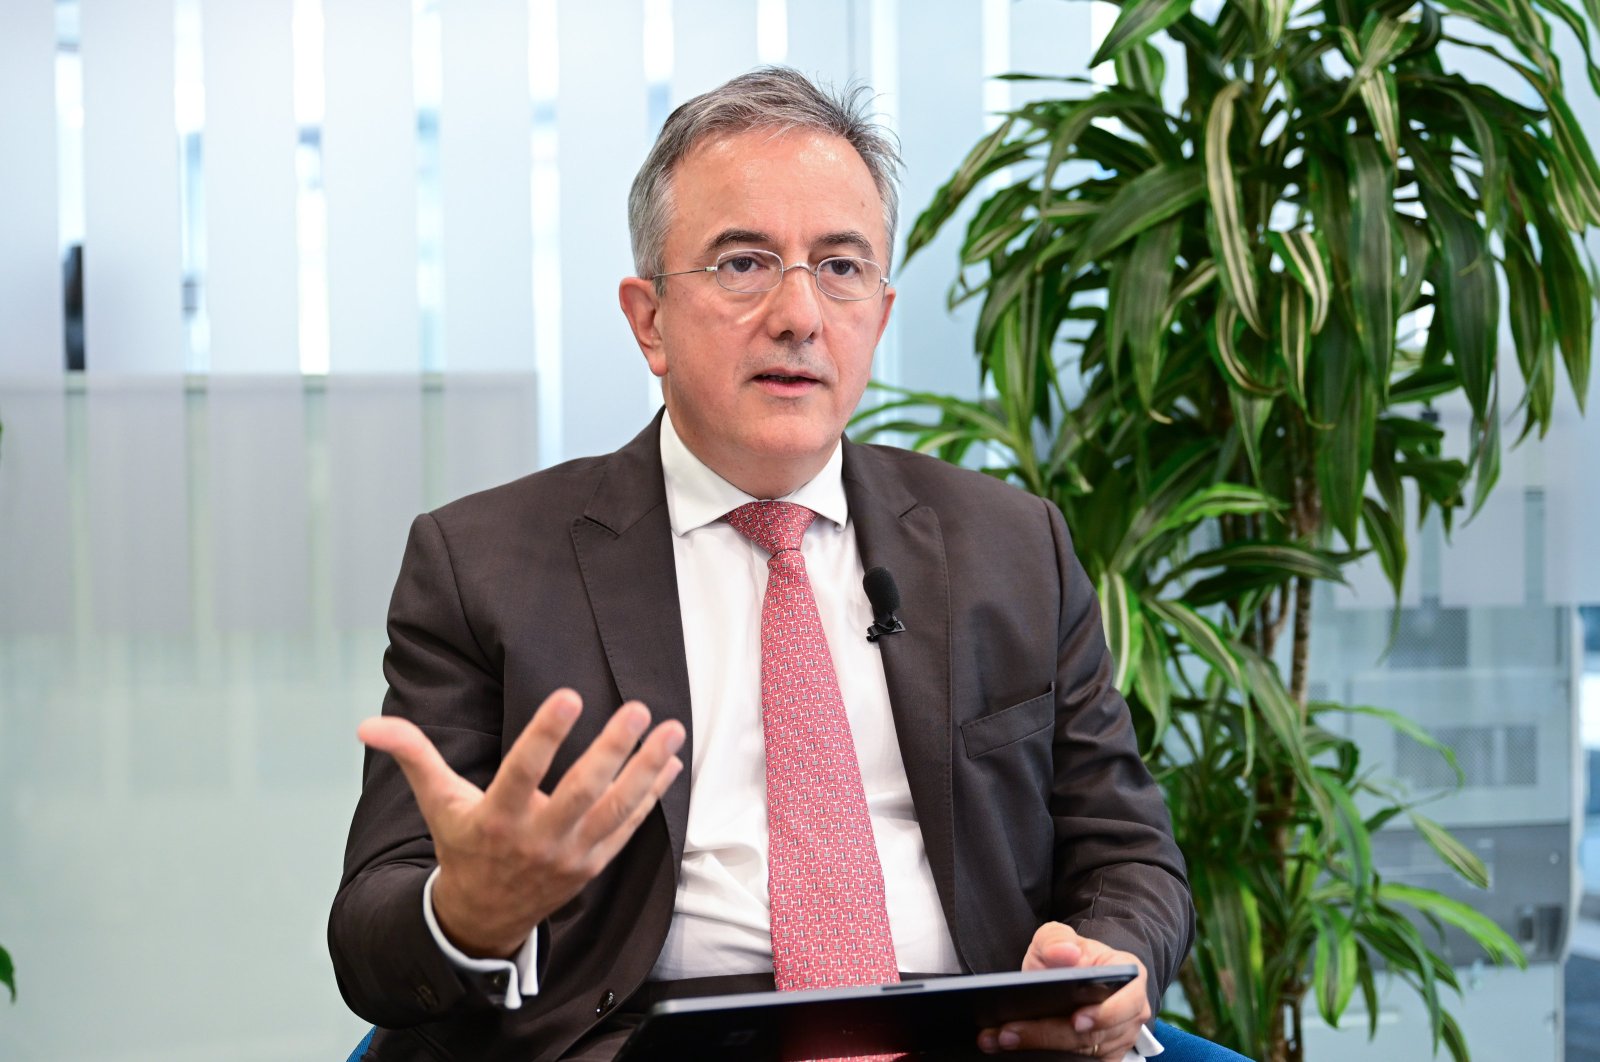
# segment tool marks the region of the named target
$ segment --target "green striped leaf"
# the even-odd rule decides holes
[[[1541,435],[1549,428],[1553,415],[1556,372],[1554,358],[1556,340],[1537,259],[1524,226],[1516,224],[1505,231],[1503,264],[1508,288],[1507,304],[1510,315],[1510,326],[1520,371],[1526,384],[1529,429],[1537,424]]]
[[[1223,88],[1214,99],[1207,120],[1205,135],[1205,186],[1211,209],[1207,214],[1208,235],[1228,297],[1253,330],[1262,335],[1267,334],[1260,316],[1257,274],[1249,234],[1245,231],[1229,141],[1234,119],[1234,108],[1246,86],[1236,80]]]
[[[1263,478],[1263,467],[1260,445],[1262,436],[1271,414],[1273,398],[1254,396],[1238,389],[1230,388],[1228,392],[1238,436],[1245,447],[1253,476],[1258,479]]]
[[[1527,960],[1521,948],[1496,922],[1465,904],[1432,890],[1387,880],[1379,886],[1378,893],[1382,903],[1403,904],[1464,931],[1483,947],[1493,962],[1511,962],[1519,968],[1526,968]]]
[[[1159,747],[1170,723],[1171,711],[1171,684],[1168,669],[1169,650],[1159,624],[1141,612],[1139,623],[1143,631],[1144,649],[1139,654],[1134,679],[1136,688],[1144,705],[1151,714],[1153,725],[1151,748]]]
[[[1361,715],[1377,719],[1421,745],[1439,754],[1450,767],[1459,784],[1465,783],[1465,776],[1452,749],[1435,738],[1424,728],[1410,718],[1392,710],[1368,705],[1348,705],[1331,702],[1318,702],[1312,706],[1318,711],[1328,711],[1351,715]]]
[[[1292,5],[1290,0],[1262,0],[1262,13],[1265,44],[1268,49],[1275,49],[1280,45],[1290,16]]]
[[[1126,581],[1120,572],[1103,572],[1097,582],[1097,591],[1100,602],[1105,635],[1115,668],[1113,679],[1116,689],[1125,693],[1130,690],[1130,678],[1137,666],[1143,634],[1143,629],[1137,601],[1130,593]]]
[[[1325,324],[1332,298],[1332,285],[1323,252],[1314,234],[1306,229],[1290,232],[1268,232],[1269,243],[1284,263],[1287,270],[1309,297],[1311,305],[1311,334],[1318,334]]]
[[[1391,511],[1370,497],[1363,500],[1362,525],[1369,543],[1378,557],[1382,568],[1394,592],[1397,607],[1401,595],[1405,569],[1407,562],[1407,547],[1404,529]]]
[[[979,141],[950,179],[939,189],[930,205],[916,220],[907,238],[906,261],[933,238],[939,229],[953,216],[966,196],[988,175],[1025,159],[1033,146],[1043,142],[1043,136],[1020,141],[1008,141],[1016,125],[1015,117],[1006,117],[995,130]]]
[[[1090,262],[1103,258],[1106,254],[1145,230],[1164,221],[1201,199],[1204,193],[1198,168],[1191,164],[1169,165],[1162,163],[1140,174],[1131,180],[1108,202],[1091,224],[1068,268],[1068,275],[1074,274]]]
[[[1473,134],[1473,146],[1477,153],[1482,169],[1480,185],[1487,228],[1492,229],[1498,226],[1503,215],[1508,163],[1502,134],[1484,114],[1471,94],[1452,87],[1444,90],[1445,94],[1466,117]]]
[[[1181,304],[1201,292],[1217,279],[1217,269],[1214,260],[1207,258],[1200,262],[1174,284],[1166,312],[1166,318],[1171,319]]]
[[[1285,503],[1268,493],[1252,486],[1229,483],[1211,484],[1200,491],[1185,498],[1157,527],[1157,533],[1190,527],[1206,519],[1224,515],[1245,515],[1282,511],[1287,507]]]
[[[1189,11],[1190,0],[1133,0],[1123,6],[1118,17],[1090,63],[1091,68],[1115,58],[1128,48],[1170,25]]]
[[[1279,305],[1279,336],[1280,350],[1285,366],[1289,392],[1301,409],[1306,409],[1305,380],[1311,340],[1312,324],[1310,309],[1311,301],[1304,289],[1295,283],[1287,281],[1282,286]]]
[[[1158,100],[1165,77],[1165,64],[1163,55],[1159,49],[1146,40],[1123,50],[1115,59],[1116,77],[1118,84],[1125,85]]]
[[[1421,294],[1432,259],[1433,245],[1423,220],[1396,215],[1394,221],[1396,230],[1401,238],[1401,269],[1396,306],[1397,313],[1404,314],[1412,310]]]
[[[1146,600],[1146,607],[1174,629],[1183,643],[1188,646],[1203,660],[1219,672],[1231,686],[1238,688],[1244,679],[1240,661],[1215,625],[1181,602],[1164,599]]]
[[[1447,207],[1425,183],[1421,194],[1438,255],[1436,277],[1441,295],[1441,315],[1445,338],[1475,417],[1480,420],[1488,413],[1491,383],[1495,372],[1498,335],[1499,298],[1497,276],[1486,233],[1474,219]]]
[[[1305,745],[1305,728],[1300,707],[1286,689],[1275,666],[1252,649],[1239,644],[1237,651],[1248,683],[1250,696],[1277,742],[1283,757],[1315,804],[1326,809],[1328,797],[1311,767]]]
[[[1392,71],[1386,69],[1377,72],[1362,82],[1359,91],[1361,98],[1380,141],[1392,166],[1398,162],[1400,133],[1400,114],[1396,79]]]
[[[1221,371],[1226,375],[1235,390],[1259,397],[1270,397],[1279,391],[1256,375],[1245,362],[1237,342],[1238,311],[1234,304],[1225,300],[1219,300],[1211,328],[1207,332],[1208,347]]]
[[[1542,248],[1544,289],[1548,295],[1551,318],[1570,382],[1580,410],[1584,408],[1589,379],[1594,301],[1593,289],[1588,275],[1579,259],[1571,237],[1551,226],[1541,225],[1539,231]]]
[[[1355,329],[1370,371],[1370,378],[1381,396],[1386,396],[1395,335],[1396,258],[1392,223],[1394,187],[1394,168],[1372,139],[1356,135],[1347,141],[1347,153],[1352,177],[1351,248],[1351,279]]]
[[[1446,829],[1435,821],[1413,810],[1409,810],[1408,815],[1413,825],[1424,839],[1455,873],[1479,888],[1488,888],[1489,882],[1487,871],[1480,858],[1468,849]]]
[[[1312,772],[1318,786],[1327,796],[1333,812],[1331,821],[1326,821],[1323,826],[1337,842],[1338,850],[1348,862],[1347,879],[1351,887],[1354,907],[1362,907],[1372,886],[1373,870],[1370,834],[1350,792],[1332,771],[1314,767]]]
[[[1165,349],[1166,313],[1177,250],[1182,231],[1181,221],[1174,218],[1146,230],[1136,238],[1122,275],[1118,280],[1118,301],[1111,309],[1113,320],[1119,321],[1112,329],[1125,331],[1136,389],[1144,408],[1150,408]]]
[[[1343,576],[1338,564],[1323,552],[1289,544],[1240,542],[1196,554],[1179,566],[1176,575],[1214,567],[1254,568],[1270,570],[1288,576],[1304,576],[1315,579],[1343,582]]]
[[[1365,382],[1358,348],[1340,316],[1334,314],[1319,340],[1318,349],[1322,364],[1313,389],[1313,418],[1328,425],[1316,447],[1315,466],[1319,490],[1328,520],[1353,546],[1356,541],[1365,485],[1372,460],[1372,443],[1378,402],[1374,387]]]
[[[1313,980],[1319,1012],[1331,1027],[1337,1028],[1339,1020],[1347,1006],[1355,988],[1359,963],[1357,938],[1349,919],[1339,910],[1332,908],[1317,908],[1312,910],[1317,932],[1313,956]]]

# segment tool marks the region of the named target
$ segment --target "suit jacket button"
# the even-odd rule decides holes
[[[436,1006],[437,1002],[436,995],[430,986],[426,984],[418,984],[414,990],[414,994],[418,1001],[425,1007],[430,1009]]]
[[[508,974],[504,971],[496,971],[489,976],[488,981],[490,987],[497,991],[503,991],[507,988],[509,981]]]
[[[613,991],[608,990],[603,993],[598,1002],[595,1013],[598,1017],[614,1007],[616,1003],[616,998]]]

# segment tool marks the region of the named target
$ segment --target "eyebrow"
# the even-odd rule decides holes
[[[774,247],[778,241],[771,235],[757,230],[731,228],[722,231],[706,243],[704,250],[705,255],[713,255],[731,247],[757,246]],[[840,247],[850,248],[869,257],[875,252],[871,240],[863,233],[857,230],[842,230],[824,234],[813,241],[813,246],[833,248]]]

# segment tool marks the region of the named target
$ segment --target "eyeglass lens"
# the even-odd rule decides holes
[[[772,289],[781,282],[784,268],[781,258],[774,252],[753,249],[729,253],[717,261],[716,275],[717,283],[728,290],[744,293],[756,293]],[[854,301],[869,298],[878,291],[882,270],[876,263],[856,257],[832,257],[819,262],[813,272],[820,290],[835,298]]]

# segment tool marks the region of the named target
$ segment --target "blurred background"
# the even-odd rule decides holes
[[[342,1059],[365,1029],[337,996],[323,934],[360,773],[355,723],[379,708],[385,607],[411,516],[467,492],[626,441],[653,415],[659,395],[615,305],[616,281],[629,270],[626,187],[672,106],[760,62],[785,62],[830,82],[865,79],[904,147],[903,230],[1002,109],[1060,87],[992,79],[1006,70],[1081,75],[1117,10],[1107,3],[1017,0],[0,0],[0,934],[17,965],[18,1002],[0,1002],[0,1058],[14,1060]],[[1493,916],[1529,951],[1526,973],[1484,967],[1463,947],[1464,1021],[1478,1058],[1600,1060],[1600,416],[1583,421],[1568,401],[1544,443],[1507,451],[1501,485],[1482,514],[1452,536],[1427,526],[1411,568],[1398,640],[1388,646],[1391,594],[1375,564],[1319,612],[1313,695],[1402,709],[1453,746],[1468,778],[1460,791],[1422,746],[1375,729],[1365,757],[1418,792],[1443,794],[1430,810],[1487,861],[1491,889],[1464,890],[1402,829],[1387,832],[1379,854],[1390,875],[1451,891]],[[945,310],[957,243],[948,234],[894,277],[900,301],[876,363],[881,381],[971,396],[978,388],[969,314]],[[1428,1033],[1404,992],[1386,997],[1377,1044],[1365,1043],[1366,1015],[1311,1036],[1316,1059],[1425,1057]],[[1571,64],[1574,108],[1591,136],[1600,136],[1600,109]],[[1442,407],[1440,419],[1464,449],[1464,412]]]

